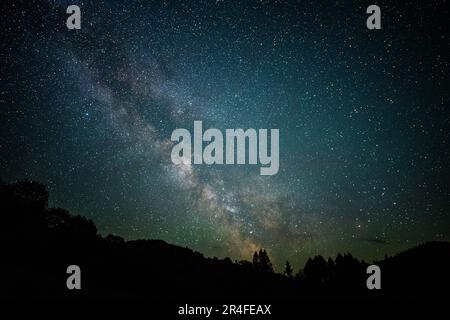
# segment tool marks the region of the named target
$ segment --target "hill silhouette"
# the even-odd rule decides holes
[[[368,263],[359,260],[348,253],[327,260],[321,256],[310,258],[300,273],[295,273],[287,261],[285,274],[274,273],[267,251],[255,252],[252,261],[233,261],[229,259],[207,258],[191,249],[169,244],[161,240],[143,240],[127,241],[116,235],[100,236],[94,223],[84,217],[71,215],[67,210],[59,208],[48,208],[48,192],[45,186],[37,182],[22,181],[8,185],[0,185],[0,211],[2,215],[0,238],[2,256],[1,263],[4,280],[0,289],[2,298],[55,298],[59,299],[98,298],[109,298],[196,299],[208,300],[249,298],[287,300],[295,299],[348,298],[369,299],[392,298],[423,298],[444,297],[450,282],[450,242],[428,242],[377,262],[382,271],[382,290],[368,290],[366,285]],[[82,271],[82,290],[67,290],[66,285],[66,267],[73,264],[79,265]]]

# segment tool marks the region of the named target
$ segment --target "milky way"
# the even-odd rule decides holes
[[[93,219],[101,234],[115,233],[128,239],[154,238],[189,247],[210,256],[250,259],[253,251],[265,247],[278,269],[289,259],[297,269],[313,254],[328,256],[347,251],[370,261],[429,240],[450,240],[448,167],[449,151],[448,34],[444,28],[449,19],[444,1],[434,3],[378,1],[383,17],[381,30],[366,29],[366,2],[335,1],[52,1],[7,4],[6,45],[2,49],[0,176],[4,182],[33,178],[48,185],[51,195],[50,204]],[[175,128],[192,128],[195,120],[201,120],[205,128],[280,128],[280,170],[275,176],[260,176],[259,166],[172,164],[170,155],[173,144],[169,137]],[[65,9],[71,4],[80,5],[82,18],[81,30],[67,30]]]

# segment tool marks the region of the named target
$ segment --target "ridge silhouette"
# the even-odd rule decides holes
[[[142,240],[126,241],[117,235],[100,236],[94,223],[85,217],[71,215],[67,210],[60,208],[48,208],[48,191],[44,185],[34,181],[20,181],[13,184],[0,184],[0,211],[2,215],[2,223],[0,227],[1,263],[4,279],[1,288],[1,298],[40,298],[79,299],[114,298],[191,299],[200,298],[209,300],[246,298],[288,300],[300,299],[343,298],[373,299],[388,298],[429,298],[445,296],[450,283],[450,242],[428,242],[377,262],[381,269],[381,290],[368,290],[366,284],[368,263],[359,260],[348,253],[339,255],[334,259],[317,256],[308,259],[303,269],[295,274],[287,260],[284,275],[275,273],[267,252],[263,249],[254,253],[252,261],[231,261],[231,259],[206,258],[201,253],[159,240]],[[66,287],[66,267],[72,264],[79,265],[82,271],[82,290],[69,291]]]

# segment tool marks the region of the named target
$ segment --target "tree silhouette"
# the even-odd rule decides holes
[[[34,209],[47,209],[49,195],[46,186],[36,181],[22,180],[11,186],[12,191],[15,198],[21,201],[22,204]]]
[[[303,272],[303,275],[309,285],[313,286],[317,288],[321,287],[327,279],[327,273],[328,269],[327,267],[327,263],[323,257],[319,255],[314,257],[313,259],[309,258],[305,265]]]
[[[273,273],[274,271],[273,266],[267,253],[265,249],[260,249],[260,250],[257,254],[255,251],[253,258],[253,264],[260,270],[264,272],[266,272]]]
[[[255,251],[253,255],[253,259],[252,260],[253,266],[258,267],[259,265],[259,259],[258,252]]]
[[[289,277],[293,277],[293,270],[289,261],[286,261],[285,267],[284,274]]]

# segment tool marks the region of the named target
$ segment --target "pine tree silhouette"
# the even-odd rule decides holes
[[[257,252],[255,251],[254,253],[252,263],[253,261],[253,266],[258,267],[259,265],[259,257]]]
[[[284,273],[286,276],[291,277],[293,276],[293,270],[289,261],[286,261],[286,263]]]
[[[261,249],[259,252],[258,257],[259,255],[259,267],[262,271],[266,272],[270,272],[273,273],[274,271],[273,266],[267,253],[265,250]]]

